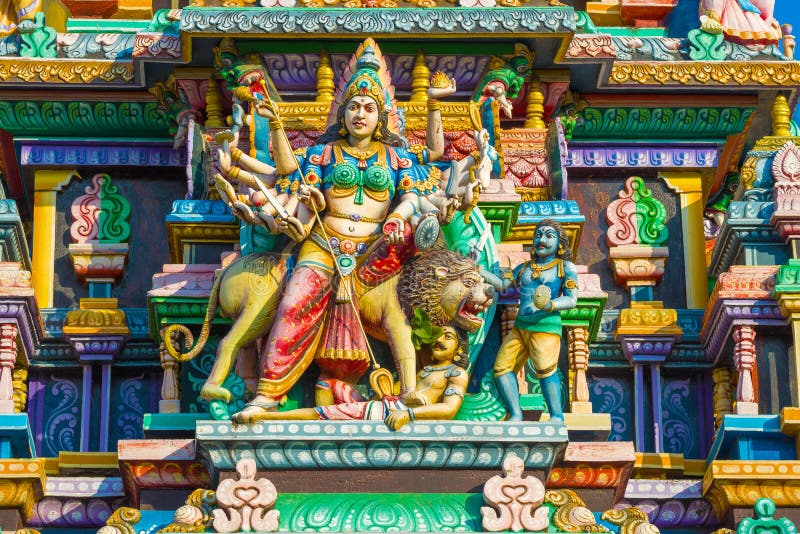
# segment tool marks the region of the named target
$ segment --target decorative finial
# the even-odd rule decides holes
[[[369,68],[376,71],[380,70],[381,64],[373,49],[372,45],[368,45],[363,51],[356,64],[357,69],[362,69]]]
[[[335,86],[334,81],[334,74],[333,70],[330,66],[328,51],[324,50],[321,53],[319,66],[317,72],[317,93],[316,102],[333,102]]]
[[[772,109],[772,120],[773,124],[772,131],[772,135],[778,137],[787,137],[791,135],[791,111],[786,96],[782,94],[778,94],[775,99]]]
[[[429,79],[430,71],[426,64],[424,55],[422,50],[419,50],[417,54],[412,72],[412,91],[410,99],[411,102],[427,102],[428,98],[427,91],[430,85]]]

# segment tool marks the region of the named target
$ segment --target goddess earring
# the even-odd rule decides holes
[[[559,244],[557,252],[558,255],[561,256],[565,253],[563,245]]]
[[[338,134],[339,132],[340,136],[345,137],[348,133],[347,129],[345,127],[341,127],[343,128],[340,128]]]

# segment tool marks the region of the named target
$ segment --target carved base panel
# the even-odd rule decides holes
[[[372,477],[385,477],[388,485],[393,478],[404,476],[412,480],[429,471],[439,484],[451,481],[464,489],[473,479],[469,473],[482,470],[499,471],[507,453],[513,451],[522,459],[528,472],[545,472],[561,459],[567,446],[567,426],[544,423],[418,422],[393,432],[381,421],[294,421],[256,423],[248,426],[232,424],[228,421],[198,421],[197,426],[197,454],[207,459],[213,471],[211,475],[232,473],[238,460],[244,456],[254,457],[258,470],[268,470],[273,481],[284,471],[296,477],[299,469],[327,473],[333,486],[339,470],[378,470]],[[317,477],[316,488],[323,483]]]

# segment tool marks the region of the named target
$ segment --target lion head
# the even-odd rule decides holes
[[[421,308],[427,312],[433,324],[439,326],[451,324],[472,332],[480,328],[483,322],[478,314],[488,309],[494,297],[494,289],[484,281],[480,274],[480,269],[474,261],[455,252],[444,249],[433,249],[419,254],[407,262],[399,278],[397,289],[399,300],[405,314],[411,318],[414,308]]]

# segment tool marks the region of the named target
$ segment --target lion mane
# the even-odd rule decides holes
[[[431,323],[437,326],[447,325],[454,317],[447,317],[440,303],[444,288],[450,283],[459,279],[465,274],[471,272],[480,273],[480,269],[474,261],[458,253],[445,249],[434,249],[419,254],[409,260],[399,276],[397,288],[398,297],[403,311],[407,317],[412,317],[415,308],[421,308],[428,313]],[[447,276],[436,276],[436,269],[440,267],[448,268]]]

